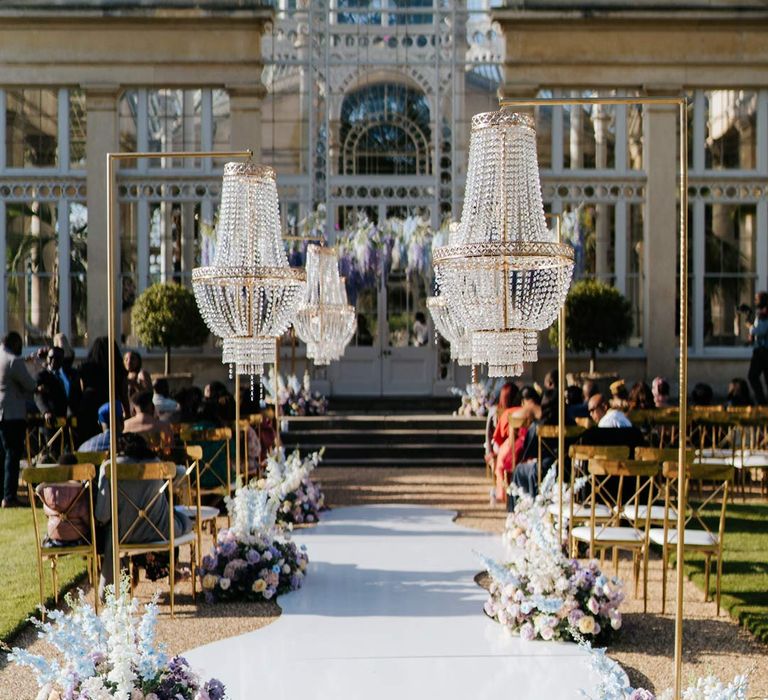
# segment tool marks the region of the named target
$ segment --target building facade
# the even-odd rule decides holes
[[[138,5],[120,0],[88,0],[71,9],[60,3],[29,0],[5,3],[0,10],[0,115],[6,136],[0,143],[0,240],[7,250],[0,288],[0,327],[21,331],[28,345],[43,344],[55,332],[65,332],[81,347],[106,330],[106,151],[252,148],[276,169],[285,231],[294,236],[321,235],[333,243],[359,230],[424,224],[435,230],[460,217],[471,116],[495,108],[499,94],[511,97],[594,94],[689,94],[691,378],[721,385],[746,372],[746,312],[756,290],[768,288],[768,12],[763,3],[693,0],[678,10],[679,3],[522,0],[495,7],[487,0],[280,0],[273,8],[248,0],[168,0]],[[563,215],[564,232],[577,249],[577,274],[614,283],[632,302],[635,326],[629,345],[604,363],[634,379],[676,375],[676,113],[659,107],[546,108],[535,110],[545,207]],[[189,281],[191,270],[210,256],[222,165],[215,160],[164,162],[124,162],[117,175],[122,331],[128,344],[134,344],[129,314],[136,295],[155,280]],[[311,368],[319,387],[336,394],[443,395],[449,385],[465,383],[468,373],[448,362],[445,348],[417,337],[416,329],[432,279],[383,262],[355,293],[360,330],[342,361],[325,370]],[[201,379],[222,374],[214,344],[182,360]],[[302,347],[286,339],[285,357],[298,372],[305,368]],[[529,371],[537,377],[554,362],[544,350],[541,363]],[[570,365],[582,369],[587,360],[573,357]]]

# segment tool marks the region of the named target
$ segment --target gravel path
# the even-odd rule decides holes
[[[320,467],[315,475],[323,484],[330,507],[371,503],[409,503],[447,508],[459,512],[457,521],[466,527],[502,533],[506,514],[501,508],[491,509],[488,505],[489,484],[481,469],[361,469]],[[759,643],[724,614],[716,619],[714,603],[702,603],[702,593],[693,584],[685,582],[685,679],[712,672],[725,678],[753,668],[750,693],[752,697],[768,697],[768,647]],[[624,629],[609,651],[627,670],[633,685],[641,685],[658,692],[672,684],[673,676],[674,616],[660,614],[660,563],[654,560],[650,566],[649,614],[642,614],[642,601],[634,599],[629,585],[624,606]],[[171,653],[177,653],[204,643],[239,634],[268,625],[281,613],[275,602],[240,604],[193,605],[190,582],[184,582],[177,589],[176,617],[172,621],[164,604],[159,626],[159,637],[168,644]],[[0,700],[24,700],[35,697],[36,685],[28,672],[7,665],[0,654]],[[17,638],[15,644],[37,650],[44,648],[32,629]],[[143,601],[150,598],[157,585],[142,581],[135,591]],[[620,574],[625,581],[631,581],[630,569],[622,563]]]

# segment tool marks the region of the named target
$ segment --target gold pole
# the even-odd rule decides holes
[[[675,666],[675,699],[680,700],[682,689],[683,619],[683,584],[685,545],[685,527],[687,504],[687,478],[686,457],[687,411],[688,328],[687,322],[688,308],[688,243],[687,238],[688,216],[688,169],[687,146],[687,99],[683,98],[679,103],[680,139],[679,151],[680,163],[680,269],[679,273],[680,299],[679,355],[680,359],[679,378],[679,425],[678,482],[678,514],[677,531],[678,535],[676,571]]]
[[[280,338],[278,335],[275,342],[275,355],[274,370],[275,376],[273,388],[275,408],[275,448],[281,448],[280,422],[279,401],[278,395],[279,391],[279,365],[280,343]]]
[[[679,202],[680,206],[679,237],[680,258],[679,269],[680,283],[679,332],[679,395],[679,425],[678,480],[682,476],[678,489],[678,535],[676,568],[677,578],[677,590],[675,632],[675,688],[674,699],[680,700],[682,684],[683,598],[684,548],[684,529],[687,498],[684,472],[687,417],[688,341],[687,337],[688,289],[687,231],[688,225],[688,207],[687,110],[688,102],[687,97],[656,96],[636,97],[625,96],[607,97],[583,97],[504,99],[500,100],[500,107],[569,106],[578,105],[666,105],[678,108],[680,142],[679,146],[680,156],[679,166],[680,170]]]
[[[235,438],[235,456],[236,482],[236,489],[241,487],[245,481],[241,482],[241,459],[240,436],[240,375],[235,364],[235,384],[234,388],[235,396],[235,428],[234,432]]]
[[[116,416],[116,399],[114,346],[116,342],[115,295],[116,272],[115,267],[114,170],[116,161],[156,158],[176,158],[181,159],[211,157],[251,158],[254,153],[250,150],[236,151],[153,152],[110,152],[106,153],[107,179],[107,204],[106,208],[107,220],[107,271],[108,333],[109,355],[108,359],[109,379],[109,427],[110,431],[109,450],[110,472],[111,536],[113,563],[113,583],[115,590],[119,590],[120,569],[119,556],[118,497],[116,459],[117,455],[116,442],[117,433]]]

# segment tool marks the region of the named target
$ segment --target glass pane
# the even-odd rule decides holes
[[[756,206],[752,205],[708,204],[705,210],[705,283],[704,316],[704,340],[706,345],[737,345],[746,341],[747,316],[739,312],[739,307],[743,305],[752,306],[755,288]]]
[[[6,162],[8,167],[23,168],[56,166],[58,161],[58,91],[49,89],[6,90]]]
[[[73,346],[85,346],[87,342],[87,242],[88,209],[84,204],[73,202],[69,208],[70,262],[70,289],[71,299],[70,340]]]
[[[574,279],[586,277],[597,277],[610,284],[614,283],[615,255],[615,206],[606,204],[584,203],[577,205],[565,202],[562,222],[564,239],[574,247],[575,257]]]
[[[59,329],[58,298],[58,258],[56,228],[56,208],[54,204],[34,202],[8,203],[6,210],[7,329],[19,332],[22,336],[25,345],[45,345]]]
[[[552,117],[553,107],[549,106],[542,106],[535,108],[535,120],[537,136],[537,151],[539,167],[543,169],[548,169],[552,167]],[[551,91],[540,91],[536,97],[547,98],[553,97]]]
[[[395,12],[395,8],[401,9],[418,8],[432,8],[433,4],[433,0],[389,0],[389,25],[426,24],[431,24],[434,16],[430,13],[416,13],[410,14]]]
[[[226,90],[214,89],[212,95],[213,132],[212,137],[213,150],[217,151],[230,150],[231,134],[230,109],[230,100],[229,95]],[[225,160],[219,159],[215,159],[213,164],[217,167],[223,167]]]
[[[706,146],[705,163],[707,168],[716,169],[754,169],[756,165],[756,137],[757,93],[753,91],[733,90],[714,90],[705,92],[706,113]]]
[[[121,152],[136,152],[138,147],[137,138],[138,108],[138,92],[135,90],[127,90],[121,97],[118,104],[119,136],[119,146]],[[134,160],[124,160],[119,163],[119,168],[136,168],[138,163]]]
[[[563,107],[563,166],[568,169],[607,169],[615,167],[615,108],[611,106],[597,105],[578,105],[571,107]]]
[[[632,305],[633,321],[633,331],[630,343],[637,346],[642,346],[643,317],[643,206],[639,204],[629,204],[628,209],[628,232],[626,289],[627,297]]]
[[[426,297],[425,280],[417,275],[410,275],[403,271],[394,271],[389,274],[386,285],[387,297],[388,343],[390,347],[425,346],[429,344],[429,334],[426,313]]]
[[[69,164],[70,168],[79,169],[86,167],[86,146],[87,124],[85,94],[80,89],[71,89],[69,92],[69,131],[70,151]]]
[[[357,291],[356,307],[357,313],[357,330],[351,344],[361,347],[368,347],[377,345],[378,341],[378,315],[377,308],[378,292],[375,287],[368,287]],[[348,285],[348,295],[351,302],[353,298],[353,290],[350,290]]]
[[[339,11],[337,14],[337,22],[340,24],[381,24],[381,11],[366,12],[365,9],[378,10],[382,5],[381,0],[338,0],[337,5]]]
[[[202,149],[201,136],[202,90],[165,89],[148,91],[148,124],[149,142],[148,146],[150,151],[198,151]],[[163,163],[159,159],[149,161],[152,167],[197,167],[200,163],[199,159],[175,159],[171,162]]]
[[[132,310],[139,292],[140,282],[138,275],[138,252],[137,248],[138,226],[138,203],[122,202],[119,206],[120,251],[121,259],[121,292],[122,296],[121,309],[121,333],[128,345],[138,345],[138,341],[132,336]]]

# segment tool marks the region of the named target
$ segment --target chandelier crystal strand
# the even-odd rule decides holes
[[[202,316],[210,330],[224,340],[222,363],[232,363],[239,374],[263,374],[265,364],[273,362],[275,339],[287,330],[304,291],[304,271],[290,268],[282,241],[275,172],[271,167],[248,163],[227,163],[224,169],[220,214],[217,229],[217,244],[212,266],[193,269],[192,280],[194,293]]]
[[[472,364],[488,364],[490,376],[517,376],[523,372],[523,363],[537,360],[537,335],[554,321],[567,293],[573,269],[573,249],[558,242],[546,226],[539,178],[533,122],[529,116],[503,110],[473,116],[465,201],[461,223],[451,234],[448,245],[436,248],[432,255],[440,297],[444,297],[449,313],[471,336]]]
[[[339,275],[336,249],[310,244],[307,249],[306,262],[307,285],[305,295],[298,307],[294,320],[294,326],[299,337],[307,346],[307,356],[313,359],[315,365],[327,365],[332,361],[340,359],[356,328],[356,316],[354,308],[347,303],[345,283]]]
[[[439,296],[427,297],[426,305],[432,317],[436,333],[440,334],[450,345],[451,359],[457,361],[458,365],[467,366],[472,363],[471,340],[464,327],[459,325],[451,314],[445,299]]]

